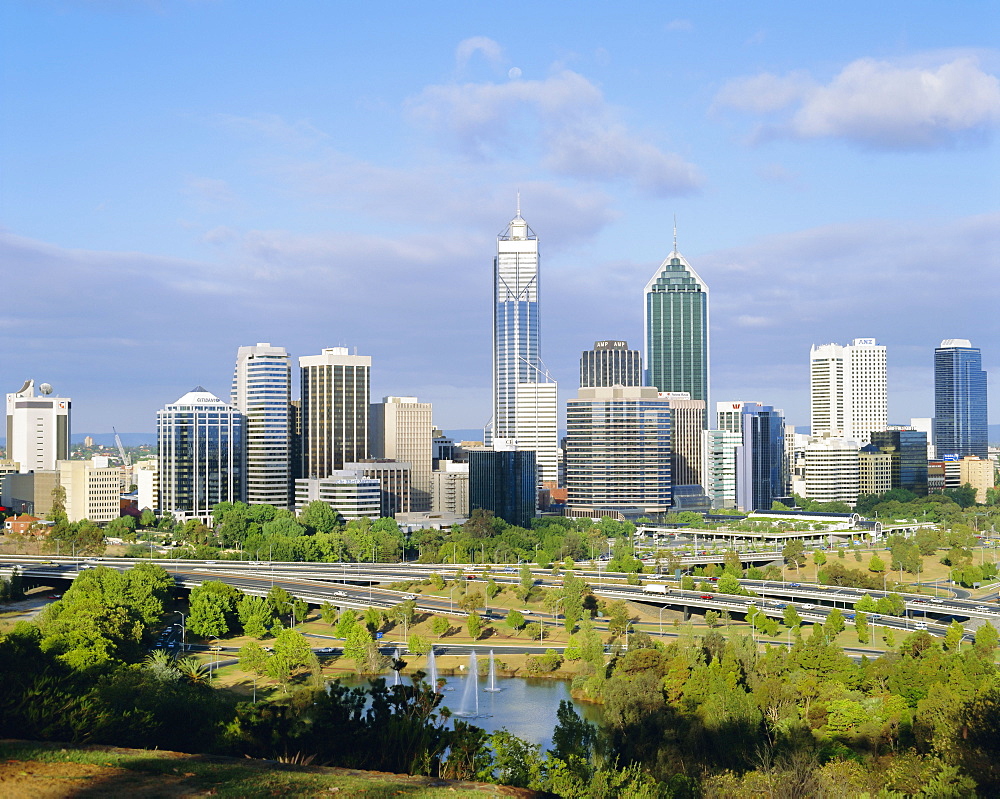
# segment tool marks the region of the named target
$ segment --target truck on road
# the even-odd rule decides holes
[[[643,592],[647,593],[666,594],[668,593],[667,585],[662,584],[650,583],[643,586]]]

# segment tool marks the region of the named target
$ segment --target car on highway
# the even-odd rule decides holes
[[[802,608],[807,610],[811,610],[815,608],[815,605],[811,603],[804,603],[806,604],[802,604]]]
[[[910,600],[911,604],[927,604],[927,600],[918,598],[916,599]]]
[[[414,600],[418,599],[418,595],[414,593],[403,594],[403,599],[406,600]]]
[[[336,651],[331,647],[322,647],[315,650],[316,654],[332,654]]]
[[[333,591],[333,596],[342,597],[347,597],[347,593],[344,591],[335,591],[334,593]]]
[[[790,587],[795,588],[797,588],[802,587],[800,583],[789,583]]]
[[[713,595],[709,594],[701,594],[699,598],[705,600],[709,600],[713,599]]]
[[[976,606],[974,611],[981,612],[991,612],[991,609],[987,607],[983,606]]]
[[[924,622],[916,622],[913,627],[917,630],[927,630],[928,628],[927,624]]]
[[[940,597],[935,597],[930,600],[931,602],[936,604],[940,604],[944,602],[944,599]]]

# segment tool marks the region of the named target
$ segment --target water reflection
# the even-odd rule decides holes
[[[531,743],[541,744],[543,752],[551,746],[552,732],[557,722],[556,714],[561,700],[570,700],[582,718],[600,725],[602,718],[600,706],[577,702],[570,697],[570,683],[564,680],[496,677],[497,692],[478,691],[480,716],[469,721],[490,733],[503,728]],[[465,693],[467,676],[447,677],[449,687],[453,687],[455,691],[445,694],[441,705],[458,712],[460,699]],[[369,679],[352,676],[341,678],[342,683],[350,687],[362,686],[367,687]]]

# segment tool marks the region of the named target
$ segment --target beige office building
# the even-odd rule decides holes
[[[404,512],[428,512],[431,508],[434,429],[431,404],[418,402],[416,397],[403,397],[387,396],[379,403],[371,403],[369,414],[369,441],[371,458],[397,461],[409,464],[409,490],[408,507]]]
[[[121,467],[115,466],[107,466],[98,459],[83,461],[62,460],[58,462],[59,480],[66,493],[65,503],[68,520],[74,522],[86,519],[98,523],[106,523],[121,516],[121,496],[124,486]]]
[[[959,462],[959,479],[961,485],[970,484],[976,489],[976,502],[981,504],[986,502],[988,490],[995,487],[995,477],[994,462],[989,459],[985,459],[972,456],[965,456]]]

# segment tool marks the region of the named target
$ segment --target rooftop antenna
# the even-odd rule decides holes
[[[677,244],[677,227],[676,214],[674,214],[673,235],[673,249],[674,253],[678,253]]]
[[[520,193],[518,188],[517,193],[517,210],[516,215],[519,219],[521,217],[520,202]]]

